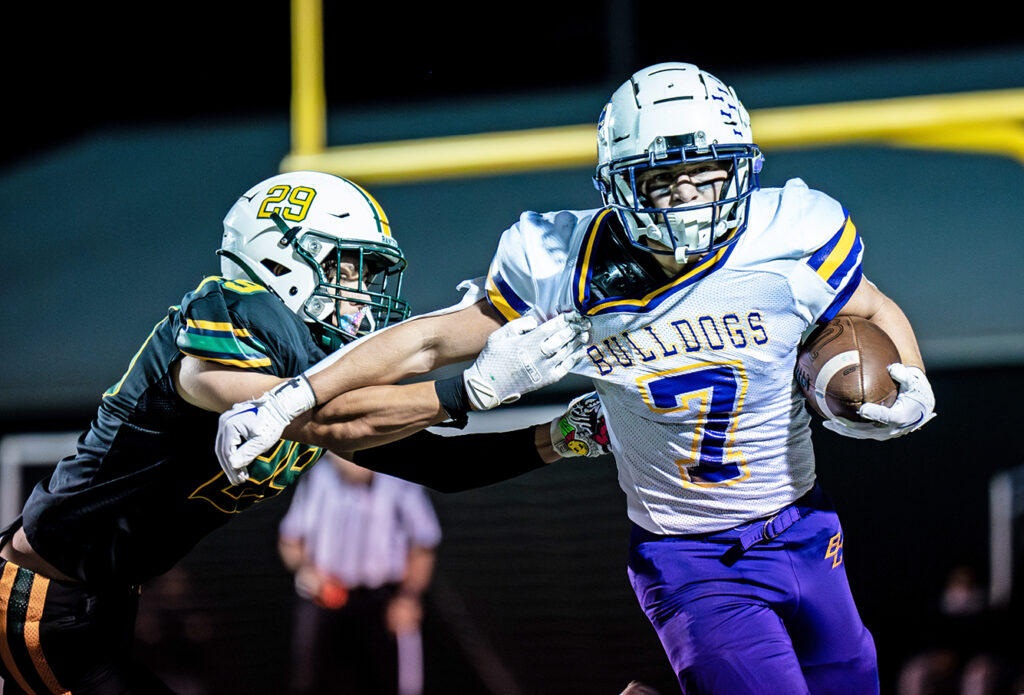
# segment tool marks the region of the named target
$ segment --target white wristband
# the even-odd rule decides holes
[[[285,421],[289,422],[299,415],[313,408],[317,403],[315,394],[308,380],[304,375],[300,375],[278,385],[267,394],[268,404],[272,404]]]

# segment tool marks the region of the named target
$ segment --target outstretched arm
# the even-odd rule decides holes
[[[317,405],[318,399],[305,375],[288,379],[255,399],[239,403],[221,415],[216,445],[219,462],[232,483],[241,483],[252,460],[283,437],[328,442],[332,450],[347,451],[388,442],[448,418],[462,422],[470,409],[486,410],[553,383],[564,377],[583,353],[580,348],[589,340],[589,323],[583,318],[560,315],[538,326],[530,316],[516,319],[487,335],[484,348],[470,367],[455,377],[425,384],[386,388],[386,384],[340,401],[318,415],[304,415]],[[411,368],[406,361],[393,375],[380,367],[392,358],[402,362],[402,355],[386,350],[382,353],[352,350],[353,369],[358,372],[361,365],[374,370],[374,376],[339,377],[331,388],[347,387],[368,380],[403,378]],[[406,351],[405,356],[425,353],[440,355],[441,362],[428,361],[430,368],[463,357],[468,345],[475,345],[474,331],[451,325],[449,329],[464,336],[444,343],[448,348]],[[324,370],[336,371],[346,362],[338,360]],[[413,332],[429,343],[429,332]],[[396,347],[395,341],[385,341],[385,347]]]
[[[366,337],[333,355],[306,372],[317,403],[324,403],[341,394],[359,387],[383,384],[392,384],[409,377],[427,373],[443,366],[473,358],[483,349],[489,335],[505,323],[486,301],[482,300],[462,310],[415,318]]]
[[[284,438],[342,452],[365,448],[388,442],[445,420],[447,416],[436,395],[433,382],[422,382],[408,385],[368,387],[347,393],[296,419],[283,433]],[[172,375],[178,392],[185,401],[197,407],[214,412],[225,412],[237,402],[253,399],[285,381],[279,377],[243,370],[184,355],[172,368]]]
[[[579,457],[600,457],[610,454],[608,431],[597,393],[590,393],[573,400],[563,414],[550,421],[516,431],[448,436],[422,432],[381,447],[355,452],[354,459],[360,466],[408,480],[442,492],[455,492],[478,488],[514,478],[564,458]]]
[[[448,415],[439,402],[433,381],[428,381],[405,385],[388,385],[359,388],[341,395],[293,421],[284,431],[283,438],[315,445],[336,452],[350,452],[377,446],[402,438],[448,419]]]

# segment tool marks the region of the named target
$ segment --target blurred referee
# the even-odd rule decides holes
[[[441,527],[425,490],[417,485],[363,468],[328,453],[301,481],[279,529],[279,553],[286,567],[295,574],[297,598],[293,627],[291,692],[297,695],[326,692],[368,695],[418,695],[423,690],[423,655],[421,638],[422,598],[433,573],[435,550],[441,539]]]

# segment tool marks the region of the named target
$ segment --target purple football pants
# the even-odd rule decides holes
[[[718,533],[678,536],[655,535],[635,526],[631,535],[629,577],[638,598],[661,641],[686,695],[790,695],[811,694],[873,695],[880,692],[874,641],[860,618],[849,588],[842,558],[842,532],[837,515],[817,487],[777,516],[785,521],[768,527],[771,540],[762,540],[766,519]],[[750,546],[738,553],[742,539]]]

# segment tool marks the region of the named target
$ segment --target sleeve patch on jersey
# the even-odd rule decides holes
[[[529,310],[529,305],[517,295],[498,272],[490,272],[487,278],[486,285],[487,298],[490,304],[508,321],[521,317]]]
[[[201,359],[209,360],[230,366],[249,368],[271,366],[271,359],[266,355],[267,349],[245,328],[234,328],[230,323],[188,319],[185,326],[180,329],[176,340],[178,348],[185,354]]]
[[[863,245],[851,218],[847,215],[844,225],[827,243],[816,251],[806,263],[833,289],[837,289],[853,268],[859,266]]]

